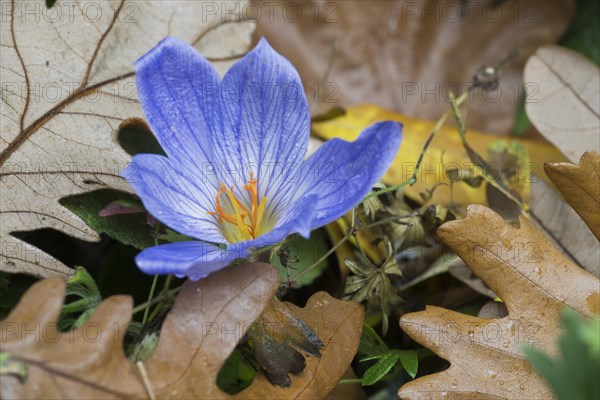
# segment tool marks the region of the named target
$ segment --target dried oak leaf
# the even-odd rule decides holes
[[[253,263],[223,269],[198,282],[186,282],[173,308],[162,326],[159,342],[154,354],[144,365],[152,392],[158,398],[200,398],[223,399],[230,398],[325,397],[346,371],[358,347],[363,315],[359,305],[336,300],[323,293],[315,294],[304,309],[287,304],[291,312],[308,323],[325,344],[321,358],[311,357],[304,372],[292,378],[292,387],[281,392],[259,374],[253,384],[237,396],[229,396],[217,387],[216,378],[221,367],[251,324],[259,317],[279,287],[279,274],[270,264]],[[102,302],[88,322],[76,331],[58,333],[56,323],[64,298],[64,284],[59,278],[49,278],[33,286],[5,321],[1,321],[2,351],[27,364],[29,372],[23,385],[16,376],[3,376],[0,383],[1,398],[148,398],[148,391],[135,364],[130,363],[124,356],[122,339],[132,311],[131,298],[124,296],[113,296]]]
[[[56,322],[63,304],[64,284],[60,279],[53,277],[35,284],[24,296],[18,305],[0,325],[3,340],[1,349],[27,364],[29,372],[24,385],[11,376],[2,377],[0,387],[1,398],[146,398],[147,394],[136,365],[129,362],[123,352],[122,339],[132,311],[132,302],[129,296],[114,296],[103,301],[85,325],[75,331],[58,333]],[[278,273],[270,265],[254,263],[224,269],[198,282],[186,282],[172,310],[163,324],[158,345],[153,355],[145,364],[149,381],[156,396],[160,398],[190,398],[205,395],[212,398],[225,398],[215,383],[219,369],[241,338],[242,330],[258,318],[277,290],[279,282]]]
[[[600,127],[600,68],[592,61],[572,50],[558,46],[546,46],[538,49],[528,60],[524,71],[528,100],[525,104],[527,115],[538,130],[573,162],[577,162],[584,152],[592,150],[600,153],[600,142],[597,137]]]
[[[82,240],[97,241],[99,236],[74,214],[59,204],[61,198],[98,189],[109,188],[127,191],[131,190],[119,173],[131,159],[118,143],[118,132],[121,126],[144,117],[137,99],[133,62],[166,36],[175,35],[193,44],[207,56],[220,59],[244,52],[248,47],[253,26],[249,23],[223,24],[220,15],[203,13],[205,2],[175,1],[57,1],[49,12],[43,0],[27,1],[1,0],[0,44],[2,53],[0,65],[2,80],[0,103],[0,223],[0,271],[25,273],[39,277],[71,275],[74,271],[52,256],[16,237],[12,233],[51,227]],[[215,63],[221,74],[232,61]]]
[[[291,384],[288,373],[298,374],[305,369],[305,358],[302,353],[312,356],[320,357],[320,350],[324,345],[314,331],[303,321],[299,319],[291,312],[287,306],[276,298],[273,298],[270,304],[248,333],[252,343],[255,357],[267,376],[270,382],[288,388]]]
[[[521,52],[509,63],[504,65],[499,83],[500,91],[483,94],[478,90],[469,106],[469,126],[476,129],[499,133],[510,132],[517,108],[515,98],[523,87],[522,70],[527,57],[539,46],[555,42],[567,28],[573,13],[573,1],[460,1],[456,0],[398,1],[377,0],[367,1],[300,1],[272,2],[265,0],[255,0],[263,14],[257,21],[257,33],[263,35],[297,67],[316,110],[322,112],[336,105],[351,105],[366,102],[379,104],[415,118],[435,120],[447,110],[448,91],[465,90],[481,66],[496,66],[521,45]]]
[[[552,180],[568,202],[584,221],[599,241],[600,239],[600,154],[593,152],[587,152],[582,155],[579,165],[575,165],[568,163],[559,163],[545,164],[544,166],[546,173]]]
[[[551,398],[551,392],[522,355],[521,346],[531,344],[550,354],[556,354],[556,340],[560,332],[559,314],[563,308],[570,307],[585,317],[591,318],[600,312],[600,282],[596,277],[566,259],[532,223],[521,216],[519,228],[511,227],[498,215],[484,206],[471,205],[465,219],[444,224],[438,230],[439,236],[504,301],[508,310],[508,316],[497,319],[479,318],[436,307],[427,307],[425,311],[407,314],[401,318],[400,325],[411,337],[452,363],[446,371],[420,378],[403,386],[398,393],[402,399],[436,399],[447,398],[476,399],[507,398],[516,399]]]
[[[239,394],[242,398],[263,399],[315,399],[324,398],[331,393],[347,370],[357,351],[363,326],[364,314],[361,306],[353,302],[336,300],[324,292],[318,292],[311,297],[303,309],[285,301],[284,303],[296,318],[305,322],[318,335],[324,346],[321,350],[321,357],[307,357],[304,373],[291,376],[291,385],[288,389],[271,385],[264,374],[260,370],[252,385]]]

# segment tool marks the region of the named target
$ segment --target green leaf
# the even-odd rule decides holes
[[[560,357],[555,360],[537,349],[530,347],[523,347],[524,354],[547,383],[559,400],[574,399],[600,399],[600,386],[597,379],[600,374],[600,319],[597,318],[591,321],[584,321],[574,310],[566,309],[562,314],[561,319],[564,330],[559,340]]]
[[[74,275],[68,279],[65,294],[67,296],[75,296],[80,298],[64,305],[61,311],[61,317],[59,321],[59,325],[62,329],[73,328],[77,328],[83,325],[89,318],[95,309],[100,303],[102,299],[100,292],[92,276],[82,267],[77,267]],[[72,314],[80,314],[76,319]]]
[[[367,370],[363,376],[362,386],[369,386],[374,384],[378,382],[388,374],[390,370],[394,367],[401,355],[398,351],[392,351],[383,355],[376,364],[371,367]]]
[[[56,0],[46,0],[45,2],[48,9],[52,8],[56,2]]]
[[[122,215],[116,215],[108,217],[100,217],[99,212],[107,205],[118,200],[132,200],[131,196],[123,193],[107,190],[102,190],[66,198],[60,201],[61,204],[81,218],[86,224],[99,233],[105,233],[124,244],[131,245],[138,249],[143,249],[154,245],[154,239],[152,235],[152,229],[147,223],[147,218],[146,213]]]
[[[158,235],[158,239],[169,243],[184,242],[196,240],[190,237],[176,232],[170,229],[166,228],[166,232]]]
[[[241,349],[236,348],[223,365],[217,377],[217,386],[228,394],[234,395],[240,392],[251,384],[257,371],[244,355]]]
[[[358,353],[368,356],[382,355],[388,352],[389,348],[372,327],[368,324],[364,324],[359,346]],[[365,359],[361,359],[362,362]]]
[[[597,23],[597,17],[600,13],[600,3],[596,1],[587,1],[581,0],[576,2],[576,10],[575,17],[568,31],[559,43],[578,52],[589,58],[597,64],[600,64],[600,24]]]
[[[418,284],[435,276],[448,272],[449,268],[458,260],[458,256],[455,254],[450,252],[444,254],[431,264],[431,265],[425,272],[418,276],[414,279],[404,284],[398,289],[400,292],[405,290]]]
[[[418,356],[417,351],[413,350],[401,350],[400,353],[400,361],[402,366],[409,375],[413,378],[416,376],[418,369]]]
[[[309,239],[299,238],[288,243],[283,244],[272,258],[272,265],[276,267],[279,271],[283,281],[286,282],[291,278],[298,275],[310,267],[322,257],[326,254],[330,247],[327,236],[323,228],[312,232]],[[309,271],[301,276],[298,280],[294,282],[294,287],[300,287],[312,284],[323,272],[330,265],[326,258],[320,263]]]
[[[158,343],[159,336],[157,332],[153,332],[146,335],[138,342],[134,346],[131,352],[128,357],[130,361],[135,362],[140,361],[144,362],[150,358],[154,351]]]

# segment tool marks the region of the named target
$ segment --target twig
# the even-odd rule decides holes
[[[417,176],[425,154],[434,137],[441,127],[452,113],[452,110],[448,110],[438,121],[429,136],[418,159],[413,175],[407,180],[399,184],[371,193],[363,198],[361,202],[365,201],[376,196],[401,189],[406,186],[410,186],[417,182]],[[460,105],[467,98],[468,92],[464,92],[456,101],[456,105]]]
[[[155,394],[154,393],[146,371],[144,363],[142,361],[138,361],[137,360],[136,365],[140,373],[144,387],[148,396],[151,400],[156,400]]]
[[[463,144],[463,146],[474,162],[482,171],[482,177],[490,184],[500,191],[504,195],[520,207],[521,212],[524,216],[528,217],[525,205],[511,193],[504,186],[488,175],[481,164],[485,162],[480,155],[475,152],[466,141],[466,128],[459,107],[459,100],[461,99],[456,100],[452,92],[449,94],[450,98],[451,110],[454,116],[457,126],[458,132]],[[478,159],[473,159],[474,156]]]

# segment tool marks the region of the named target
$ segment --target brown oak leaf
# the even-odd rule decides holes
[[[254,0],[263,16],[257,19],[257,33],[264,36],[296,66],[306,86],[308,98],[318,113],[335,106],[374,103],[415,118],[434,120],[447,110],[448,91],[464,91],[482,66],[497,66],[513,52],[520,49],[517,55],[502,67],[499,83],[500,90],[487,93],[477,92],[469,103],[469,126],[475,129],[505,134],[511,129],[517,109],[515,98],[528,85],[523,83],[523,64],[538,46],[555,42],[565,31],[573,14],[573,1],[464,1],[452,0],[392,1],[382,0],[360,1],[294,1],[276,2]]]
[[[309,357],[305,371],[293,377],[291,388],[284,389],[273,386],[260,372],[250,387],[236,396],[229,396],[217,387],[216,378],[221,367],[248,329],[268,305],[279,287],[279,274],[272,266],[260,262],[223,269],[198,282],[186,282],[162,327],[158,347],[142,368],[128,361],[123,352],[122,339],[132,311],[132,300],[126,296],[114,296],[103,301],[85,325],[74,331],[59,332],[56,322],[63,304],[64,284],[59,278],[49,278],[34,285],[8,317],[0,323],[2,351],[10,354],[13,360],[24,362],[29,370],[23,384],[17,376],[3,375],[0,384],[0,396],[7,399],[18,398],[149,398],[150,392],[157,398],[209,398],[214,399],[237,398],[325,398],[346,371],[357,350],[364,315],[357,304],[336,300],[325,293],[315,293],[304,309],[285,303],[290,312],[307,323],[325,344],[321,357]],[[142,372],[147,373],[147,380],[142,379]]]
[[[600,239],[600,154],[593,152],[587,152],[582,155],[579,165],[575,165],[568,163],[557,163],[545,164],[545,171],[555,184],[558,189],[569,203],[584,221],[599,241]]]
[[[403,386],[398,393],[402,399],[433,399],[450,398],[469,399],[508,398],[515,399],[552,398],[551,393],[542,380],[534,371],[521,352],[521,346],[529,344],[551,354],[556,354],[556,340],[560,332],[559,314],[566,306],[589,318],[598,314],[600,299],[600,280],[565,258],[531,222],[521,216],[519,228],[510,226],[498,215],[484,206],[473,205],[468,208],[466,219],[446,223],[439,228],[439,236],[506,304],[508,316],[496,319],[475,317],[436,307],[427,307],[425,311],[406,314],[400,320],[401,327],[414,339],[451,363],[447,370],[420,378]]]

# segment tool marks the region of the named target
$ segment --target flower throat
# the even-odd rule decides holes
[[[247,182],[243,187],[247,191],[250,196],[251,204],[250,210],[239,200],[233,192],[233,185],[228,189],[223,182],[217,193],[215,203],[215,211],[207,213],[216,216],[223,229],[223,233],[226,239],[231,243],[247,240],[254,239],[262,234],[261,227],[267,197],[263,197],[259,203],[257,181],[252,172],[250,172],[250,177]],[[221,197],[224,192],[231,205],[232,211],[228,212],[221,204]]]

